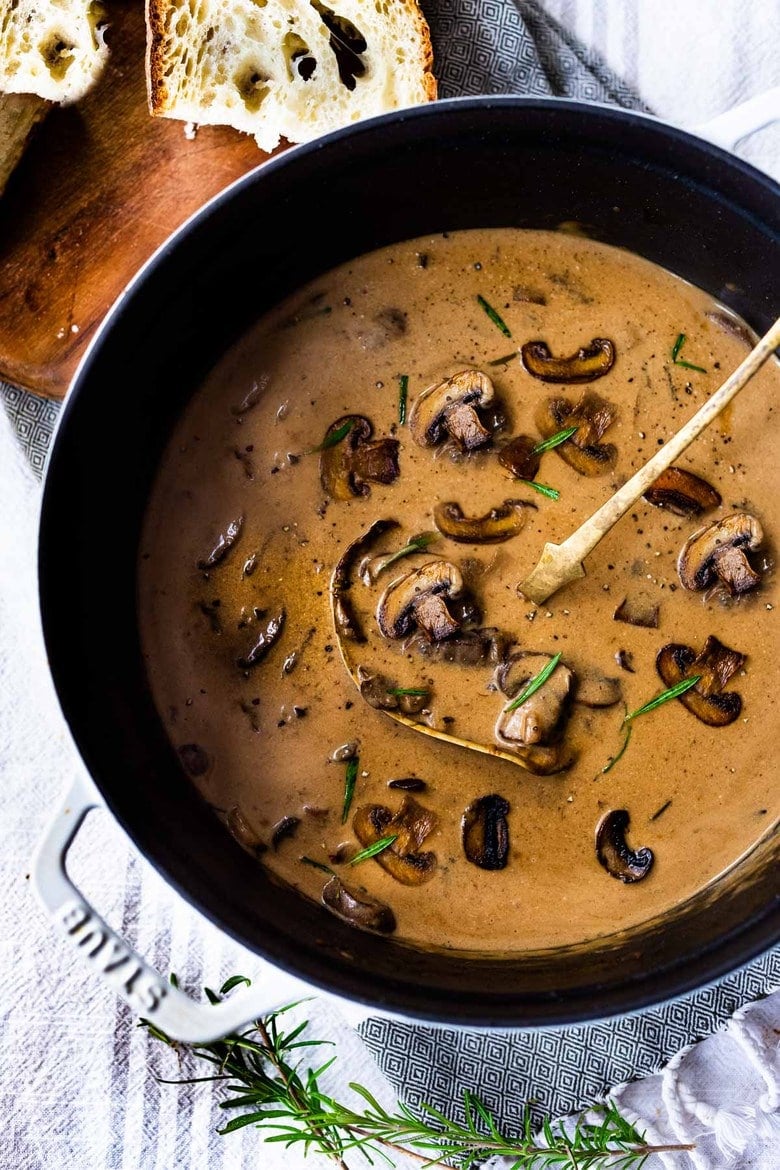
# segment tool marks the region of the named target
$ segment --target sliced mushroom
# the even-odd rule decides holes
[[[590,477],[598,476],[609,472],[614,468],[617,457],[617,448],[612,444],[601,444],[599,440],[615,419],[616,413],[611,405],[595,394],[587,393],[575,405],[564,398],[551,398],[541,403],[536,413],[535,420],[543,437],[548,438],[575,424],[578,429],[571,437],[554,448],[555,452],[578,473]]]
[[[473,666],[485,664],[495,665],[500,662],[505,652],[507,637],[502,631],[493,627],[461,631],[442,642],[430,642],[425,637],[415,641],[414,646],[418,653],[430,661],[455,663],[462,666]]]
[[[633,883],[643,879],[649,874],[654,862],[654,855],[651,849],[645,847],[633,852],[626,843],[625,836],[629,826],[629,813],[625,810],[614,810],[605,814],[598,823],[596,831],[596,852],[598,860],[611,876],[625,883]]]
[[[668,688],[686,679],[699,675],[701,681],[678,698],[679,702],[707,725],[717,727],[729,725],[737,719],[742,709],[741,696],[735,692],[721,693],[730,679],[745,664],[745,656],[727,647],[711,634],[699,655],[691,647],[681,644],[668,644],[660,649],[656,658],[656,669]]]
[[[510,747],[523,756],[526,766],[535,773],[545,775],[562,770],[571,764],[573,757],[558,741],[567,716],[574,680],[573,672],[560,663],[547,681],[517,708],[508,711],[506,703],[502,708],[495,727],[495,735],[499,744]],[[515,698],[527,683],[549,664],[551,655],[520,652],[511,656],[496,672],[495,679],[500,691],[509,699]]]
[[[246,654],[238,659],[238,666],[246,670],[256,665],[264,659],[280,637],[285,622],[286,614],[285,608],[281,608],[266,624],[254,641]]]
[[[392,933],[396,927],[396,921],[392,909],[381,901],[362,891],[358,892],[345,885],[338,876],[333,875],[324,886],[321,895],[321,902],[335,915],[351,925],[370,931],[381,933]]]
[[[226,820],[227,828],[236,841],[255,856],[259,856],[267,850],[267,846],[248,822],[241,811],[240,807],[236,805],[229,810]]]
[[[482,544],[503,542],[513,537],[523,528],[525,521],[525,505],[522,501],[506,500],[503,504],[491,509],[484,516],[471,518],[464,515],[459,505],[454,502],[437,503],[434,508],[434,524],[443,535],[456,542]]]
[[[394,779],[387,782],[387,787],[391,789],[398,789],[406,791],[417,792],[424,791],[427,787],[426,782],[419,778],[413,777],[402,778]]]
[[[692,517],[719,506],[721,502],[721,496],[708,482],[693,473],[681,468],[673,466],[665,470],[644,494],[644,498],[648,503],[685,517]]]
[[[396,880],[405,885],[420,885],[431,879],[436,867],[436,855],[431,852],[419,853],[419,847],[434,829],[437,821],[436,815],[422,806],[410,796],[406,796],[399,811],[394,816],[390,809],[380,805],[367,805],[359,808],[353,818],[353,829],[362,846],[369,846],[386,836],[396,835],[396,841],[376,855],[374,860]]]
[[[510,807],[509,803],[500,795],[492,794],[478,799],[468,806],[462,818],[462,836],[464,852],[468,860],[481,868],[488,870],[499,870],[506,866],[509,854],[509,831],[507,817]]]
[[[338,500],[348,500],[358,496],[366,496],[370,493],[369,481],[384,484],[392,483],[399,475],[398,456],[399,441],[389,438],[371,441],[373,426],[369,420],[359,415],[346,415],[338,419],[328,427],[320,455],[320,481],[329,497]],[[336,437],[348,427],[342,438]]]
[[[629,673],[635,673],[635,669],[632,663],[633,659],[632,653],[623,649],[619,649],[615,654],[615,661],[620,668]]]
[[[424,693],[410,694],[400,693],[403,688],[396,688],[384,675],[372,673],[362,666],[358,666],[357,671],[360,682],[360,695],[374,709],[389,711],[398,710],[407,715],[418,715],[429,701],[430,696],[427,688],[412,688]]]
[[[276,850],[282,841],[294,835],[300,823],[300,818],[288,815],[283,817],[279,822],[273,826],[271,841],[273,849]]]
[[[592,708],[603,708],[613,706],[622,700],[623,695],[620,680],[616,678],[606,676],[594,669],[577,673],[574,695],[574,701]]]
[[[409,635],[416,626],[431,640],[438,641],[451,635],[459,629],[459,622],[450,615],[446,602],[449,597],[457,598],[463,590],[462,575],[455,565],[446,561],[433,561],[391,583],[381,596],[377,610],[377,619],[383,635],[388,638],[397,639]]]
[[[741,341],[750,349],[756,345],[760,336],[752,330],[743,320],[734,314],[721,310],[714,310],[706,313],[706,317],[720,329]]]
[[[722,583],[733,597],[757,587],[761,576],[751,566],[747,554],[758,549],[763,541],[763,531],[759,522],[747,512],[732,514],[694,533],[685,543],[678,558],[678,573],[683,587],[692,591],[700,591],[718,582]]]
[[[658,628],[660,606],[644,595],[631,596],[623,599],[614,612],[613,620],[643,628]]]
[[[244,515],[239,515],[227,525],[226,529],[219,535],[213,547],[207,556],[197,562],[197,568],[206,571],[220,563],[237,543],[242,532],[244,523]]]
[[[615,359],[615,347],[613,342],[607,339],[596,338],[591,341],[590,346],[582,347],[569,357],[554,358],[547,344],[543,341],[534,341],[524,344],[521,349],[521,359],[526,370],[533,376],[544,381],[570,384],[591,382],[605,375],[613,366]]]
[[[330,589],[334,620],[337,635],[341,638],[361,644],[366,643],[366,636],[361,627],[355,614],[348,595],[352,585],[351,573],[354,565],[372,543],[387,531],[399,526],[397,521],[389,519],[381,519],[376,521],[347,547],[339,559],[334,570],[330,585]]]
[[[498,459],[500,464],[515,478],[527,481],[534,481],[541,461],[541,454],[535,451],[539,441],[530,436],[522,434],[513,439],[499,452]]]
[[[438,446],[448,434],[466,452],[488,444],[492,436],[480,419],[478,408],[489,406],[493,402],[494,392],[492,383],[486,375],[476,370],[464,370],[445,380],[426,389],[415,401],[410,412],[408,424],[412,437],[420,446],[428,448]]]

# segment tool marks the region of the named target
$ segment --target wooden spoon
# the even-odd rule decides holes
[[[540,560],[532,571],[517,587],[519,593],[536,604],[541,604],[563,586],[586,575],[582,561],[654,482],[725,408],[780,345],[780,317],[742,363],[681,429],[600,508],[560,545],[549,543],[545,544]]]

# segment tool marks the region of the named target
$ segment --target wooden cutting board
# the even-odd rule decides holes
[[[100,84],[75,107],[52,109],[39,128],[0,201],[0,377],[38,393],[63,398],[84,349],[104,315],[134,273],[165,238],[208,199],[266,158],[251,138],[226,128],[203,127],[188,141],[182,123],[148,116],[144,71],[144,7],[136,0],[108,3],[110,59]]]

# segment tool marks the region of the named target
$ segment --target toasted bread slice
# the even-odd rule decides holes
[[[436,95],[429,28],[415,0],[271,0],[147,0],[148,45],[147,68],[150,108],[153,114],[204,124],[227,124],[253,135],[262,149],[270,152],[282,138],[299,143],[339,127],[379,113],[432,100]]]
[[[0,0],[0,93],[32,94],[52,102],[73,102],[82,97],[100,75],[108,55],[103,32],[104,10],[98,0]]]

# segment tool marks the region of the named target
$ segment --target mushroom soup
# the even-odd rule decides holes
[[[547,541],[562,541],[667,440],[740,362],[752,343],[747,328],[708,296],[639,257],[568,234],[503,229],[452,233],[393,246],[354,261],[312,283],[268,314],[215,368],[180,420],[158,475],[143,535],[139,576],[142,639],[155,702],[185,770],[228,829],[269,871],[356,925],[426,945],[498,952],[563,945],[612,933],[665,912],[712,882],[773,829],[778,803],[772,756],[778,693],[774,540],[779,479],[773,418],[780,382],[777,363],[767,366],[588,558],[586,576],[537,607],[516,592]]]

